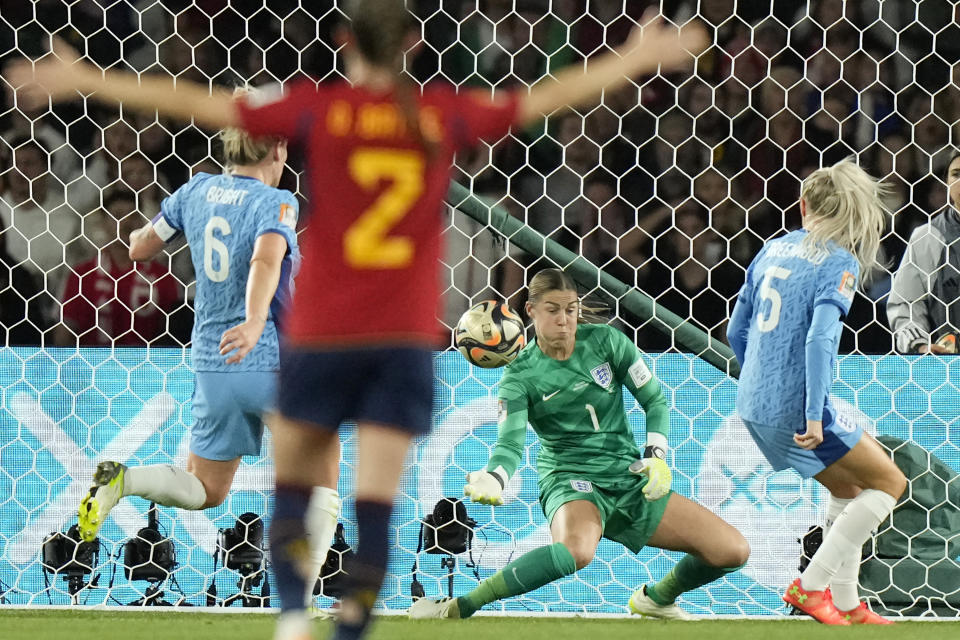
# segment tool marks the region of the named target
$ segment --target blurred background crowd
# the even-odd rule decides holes
[[[867,277],[848,318],[840,350],[887,354],[894,348],[884,304],[911,233],[947,205],[946,168],[960,104],[960,15],[948,1],[887,2],[681,0],[664,4],[667,17],[680,22],[696,16],[714,30],[714,45],[700,58],[694,73],[646,79],[605,96],[601,105],[551,115],[545,122],[457,160],[457,178],[468,188],[719,338],[747,266],[764,241],[800,225],[798,201],[801,180],[814,169],[854,154],[863,167],[889,184],[890,223],[882,246],[885,269]],[[124,243],[130,231],[158,213],[162,199],[197,171],[221,172],[213,133],[79,102],[33,113],[14,106],[15,93],[5,86],[0,126],[0,344],[89,345],[177,345],[190,341],[192,272],[186,250],[175,245],[166,259],[147,266],[130,264]],[[0,29],[0,65],[13,57],[43,53],[46,34],[57,32],[103,67],[166,71],[213,84],[285,82],[306,74],[323,81],[337,76],[336,27],[342,17],[332,2],[188,0],[81,0],[72,4],[42,0],[36,3],[4,3]],[[650,2],[590,2],[571,0],[418,0],[424,39],[409,72],[418,82],[445,81],[464,87],[507,89],[531,84],[550,72],[622,41]],[[497,294],[521,307],[525,271],[544,262],[508,245],[461,215],[450,212],[449,326],[470,301]],[[640,348],[663,351],[675,345],[597,290],[623,325],[634,328]],[[282,186],[297,191],[296,153]]]

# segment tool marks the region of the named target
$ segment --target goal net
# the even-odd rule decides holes
[[[746,568],[680,599],[685,608],[698,614],[775,615],[784,611],[778,595],[797,571],[803,534],[821,521],[826,497],[817,484],[768,467],[735,414],[736,383],[660,320],[627,304],[625,291],[646,295],[702,333],[722,341],[727,314],[751,258],[767,239],[799,226],[799,181],[812,170],[850,156],[891,186],[882,268],[857,295],[843,334],[838,381],[832,391],[842,415],[881,437],[913,481],[903,503],[866,548],[860,586],[875,606],[895,615],[960,615],[960,370],[953,356],[915,356],[898,352],[887,313],[887,297],[914,230],[936,218],[948,201],[946,177],[960,104],[954,61],[960,58],[960,36],[952,5],[945,2],[736,2],[729,0],[661,2],[667,20],[705,22],[714,42],[689,72],[640,78],[594,105],[561,112],[456,159],[455,179],[480,206],[510,215],[522,231],[493,230],[484,216],[447,207],[444,324],[451,328],[465,308],[492,297],[522,309],[524,282],[537,270],[577,255],[601,271],[579,283],[611,308],[611,321],[648,353],[671,405],[673,489],[705,505],[742,531],[754,549]],[[77,546],[68,533],[97,461],[184,464],[188,448],[193,377],[188,349],[194,279],[186,246],[175,246],[151,266],[133,269],[122,241],[195,171],[222,171],[214,132],[81,100],[51,109],[25,110],[5,85],[0,129],[0,604],[113,604],[165,600],[196,605],[267,604],[274,579],[256,556],[262,527],[242,525],[246,514],[267,518],[273,472],[269,454],[244,460],[226,504],[200,513],[161,508],[153,517],[143,499],[126,499],[113,511],[94,547]],[[335,35],[344,2],[191,0],[41,1],[5,4],[0,21],[0,63],[46,52],[50,34],[66,39],[102,68],[165,73],[214,85],[283,83],[305,75],[333,81],[342,71]],[[391,611],[409,607],[414,573],[428,596],[460,594],[513,558],[550,540],[537,495],[534,435],[502,507],[466,506],[476,524],[470,549],[449,559],[420,551],[421,522],[443,496],[460,496],[466,472],[483,467],[496,440],[496,386],[501,372],[475,369],[448,349],[436,357],[437,408],[433,432],[412,450],[396,507],[391,564],[380,604]],[[623,41],[650,2],[551,0],[419,0],[422,43],[406,69],[417,82],[449,82],[460,88],[521,89]],[[632,590],[667,573],[679,556],[650,548],[637,555],[604,540],[593,563],[575,575],[489,609],[533,613],[623,614]],[[345,543],[355,542],[351,493],[355,442],[345,429],[341,484]],[[297,192],[301,167],[295,155],[281,185]],[[955,233],[929,261],[956,259]],[[642,439],[643,413],[629,397],[630,419]],[[336,592],[336,578],[326,581],[318,604],[328,606]],[[900,351],[911,350],[915,327],[898,334]],[[946,277],[930,299],[959,288]]]

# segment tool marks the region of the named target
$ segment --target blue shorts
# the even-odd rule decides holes
[[[824,441],[813,450],[807,450],[800,447],[793,441],[793,434],[802,432],[792,426],[760,424],[743,419],[744,424],[761,451],[774,469],[778,471],[793,467],[803,478],[809,478],[817,474],[841,458],[858,443],[863,433],[862,428],[848,418],[839,415],[835,407],[829,406],[824,410],[823,427]]]
[[[207,460],[226,461],[245,455],[260,455],[263,432],[262,414],[274,408],[277,379],[277,372],[217,372],[197,371],[195,377],[195,385],[192,404],[194,422],[191,432],[191,452]]]
[[[278,397],[278,409],[287,418],[309,422],[335,431],[343,421],[372,422],[394,427],[414,435],[427,434],[431,429],[434,387],[433,353],[430,349],[414,347],[378,347],[347,349],[311,349],[283,347],[280,356],[281,367]]]

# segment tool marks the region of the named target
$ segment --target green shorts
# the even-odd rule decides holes
[[[548,523],[552,522],[553,516],[563,504],[577,500],[588,500],[596,506],[600,514],[603,528],[603,537],[622,544],[633,552],[638,553],[657,529],[667,505],[670,493],[655,501],[648,501],[641,491],[646,483],[645,479],[629,474],[624,477],[597,482],[582,475],[568,472],[556,472],[542,478],[539,484],[541,505]]]

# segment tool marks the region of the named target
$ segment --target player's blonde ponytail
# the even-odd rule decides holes
[[[849,251],[860,264],[862,282],[867,273],[878,266],[877,259],[881,239],[887,216],[881,200],[886,194],[887,187],[860,168],[850,157],[830,167],[822,168],[812,173],[804,180],[801,190],[801,197],[805,200],[809,217],[807,241],[820,248],[831,242]]]
[[[238,166],[245,166],[257,164],[267,157],[276,142],[276,138],[253,138],[242,129],[234,128],[225,128],[218,134],[223,147],[224,163],[228,169]],[[237,87],[234,92],[234,98],[244,95],[257,94],[258,90],[251,87]]]
[[[536,273],[531,279],[528,285],[528,300],[531,304],[535,304],[547,293],[554,291],[570,291],[577,292],[577,286],[574,280],[563,270],[555,268],[547,268]],[[591,323],[607,323],[605,315],[610,309],[604,304],[580,299],[578,324]]]

